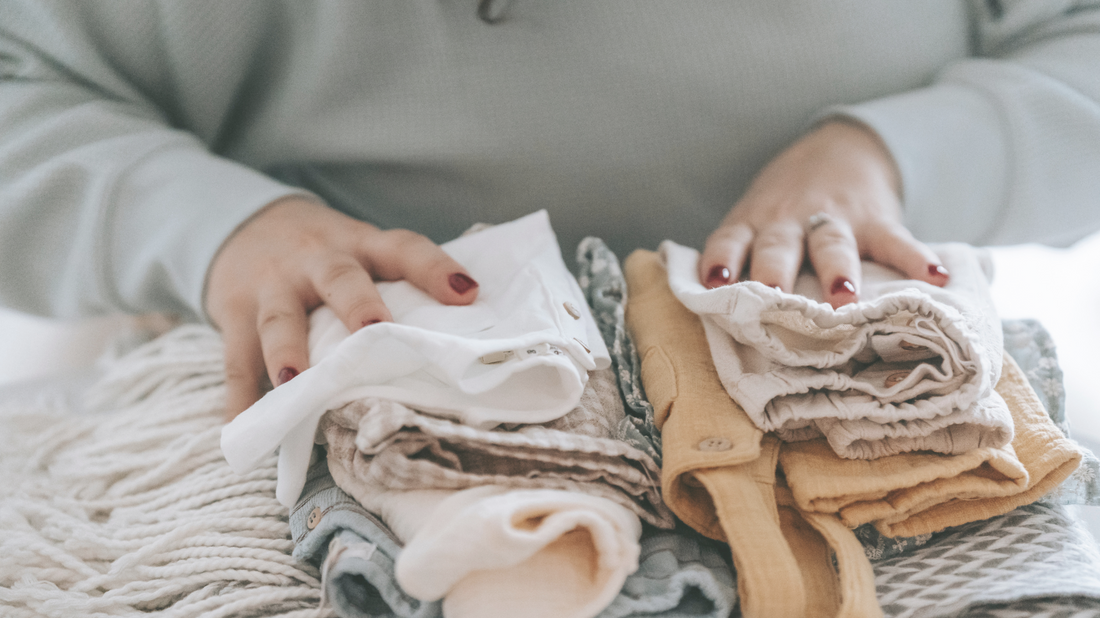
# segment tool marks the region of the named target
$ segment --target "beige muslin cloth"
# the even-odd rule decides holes
[[[833,514],[800,512],[788,490],[775,478],[780,444],[774,436],[765,436],[727,395],[714,368],[701,322],[672,295],[663,265],[655,252],[637,251],[623,263],[629,291],[626,319],[642,360],[642,380],[662,431],[664,464],[661,483],[667,505],[688,524],[706,536],[729,542],[736,569],[742,614],[749,618],[821,617],[868,618],[882,615],[875,596],[872,568],[854,534]]]
[[[800,509],[836,513],[851,527],[872,522],[883,535],[910,537],[1000,515],[1041,498],[1062,483],[1078,467],[1083,455],[1079,448],[1056,428],[1020,368],[1009,355],[1004,356],[1002,375],[995,388],[1008,405],[1016,430],[1011,445],[1000,449],[979,449],[962,455],[946,456],[933,453],[907,453],[869,461],[839,459],[822,440],[786,445],[780,456],[780,463]]]

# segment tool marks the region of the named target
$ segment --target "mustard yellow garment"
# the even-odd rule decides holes
[[[775,478],[781,443],[773,436],[764,436],[726,393],[715,370],[701,322],[672,295],[664,268],[655,252],[638,251],[623,263],[629,291],[626,320],[642,359],[642,380],[662,432],[664,455],[662,487],[667,505],[684,521],[703,534],[729,543],[737,572],[742,614],[749,618],[821,617],[870,618],[883,615],[876,601],[871,567],[855,537],[834,514],[800,513],[789,491]],[[831,556],[835,553],[839,570],[834,568]]]
[[[1018,365],[1006,354],[1001,378],[995,388],[1008,404],[1016,431],[1011,446],[1000,449],[980,449],[966,454],[950,456],[923,452],[909,453],[872,460],[846,460],[838,458],[823,440],[786,444],[779,459],[797,504],[803,510],[840,514],[842,521],[850,527],[872,522],[883,535],[910,537],[1000,515],[1040,498],[1063,482],[1078,466],[1083,454],[1055,427]]]

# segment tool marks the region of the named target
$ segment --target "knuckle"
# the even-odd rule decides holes
[[[388,311],[380,299],[367,297],[360,297],[351,301],[347,308],[347,313],[349,320],[353,323],[361,324],[373,319],[383,319],[388,316]]]
[[[257,320],[257,328],[261,335],[271,332],[273,330],[278,329],[281,325],[294,323],[296,316],[295,312],[288,308],[284,307],[268,308],[263,309],[258,313]]]
[[[766,251],[786,249],[797,244],[794,236],[787,229],[776,227],[769,227],[759,232],[756,237],[754,243],[757,250],[762,250]]]
[[[322,269],[318,283],[322,288],[330,288],[338,285],[350,279],[357,277],[360,272],[364,272],[362,266],[357,262],[345,256],[341,255],[331,257]]]
[[[424,235],[405,229],[391,229],[382,233],[381,238],[381,242],[389,251],[402,252],[418,248],[426,244],[434,246],[434,243]]]
[[[235,362],[226,360],[225,373],[226,383],[230,385],[234,385],[239,388],[243,388],[256,381],[256,377],[248,364],[241,362]]]

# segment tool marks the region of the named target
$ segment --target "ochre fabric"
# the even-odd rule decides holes
[[[1006,354],[1001,378],[995,388],[1008,404],[1016,430],[1011,446],[1000,449],[980,449],[954,457],[930,453],[910,453],[871,460],[844,460],[836,456],[822,440],[786,444],[780,455],[780,463],[798,505],[802,510],[835,513],[850,527],[872,522],[883,535],[910,537],[1000,515],[1040,498],[1063,482],[1078,466],[1083,454],[1053,424],[1019,366]]]
[[[777,485],[776,472],[781,443],[773,436],[764,436],[724,391],[713,365],[701,322],[672,296],[660,258],[653,252],[637,251],[623,263],[629,291],[626,320],[642,360],[642,378],[648,397],[654,405],[664,445],[662,485],[667,505],[685,522],[707,536],[729,542],[737,574],[742,614],[748,618],[775,618],[812,616],[873,617],[882,615],[875,598],[872,569],[855,537],[834,514],[800,513],[787,488]],[[839,571],[832,565],[835,554]]]

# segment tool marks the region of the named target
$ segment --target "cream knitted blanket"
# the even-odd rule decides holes
[[[319,613],[319,574],[313,567],[292,560],[286,508],[275,500],[276,473],[274,455],[246,476],[231,472],[219,449],[224,392],[220,337],[207,327],[184,326],[107,365],[106,372],[82,402],[83,413],[62,396],[0,402],[0,614],[6,618],[51,617],[145,616],[152,611],[169,618],[259,616],[299,617],[333,615],[328,609]]]

